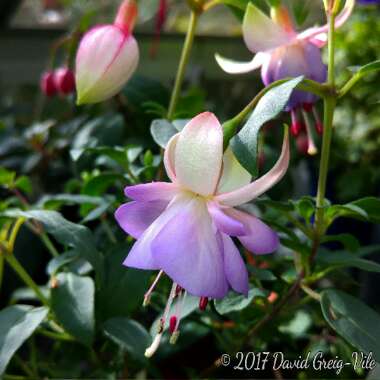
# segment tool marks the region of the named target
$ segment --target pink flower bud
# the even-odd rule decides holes
[[[61,94],[66,95],[73,93],[75,90],[75,79],[74,74],[71,69],[70,69],[66,67],[61,67],[55,71],[54,76],[55,84],[57,89]]]
[[[139,57],[139,52],[137,43],[135,39],[131,34],[137,13],[137,8],[135,2],[131,0],[125,0],[120,7],[114,25],[107,25],[97,26],[86,33],[80,43],[76,59],[76,71],[77,103],[79,104],[100,102],[110,98],[119,92],[134,72],[137,66]]]
[[[51,97],[57,94],[57,89],[55,81],[55,77],[54,72],[50,71],[47,71],[42,74],[40,82],[40,88],[43,94],[48,97]]]

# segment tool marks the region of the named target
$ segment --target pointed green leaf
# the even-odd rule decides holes
[[[47,315],[48,309],[44,307],[32,308],[34,307],[23,305],[14,305],[6,308],[0,311],[0,376],[5,372],[6,367],[13,355],[17,350],[33,333]]]
[[[341,291],[331,289],[322,292],[321,306],[324,317],[329,324],[338,334],[344,338],[353,346],[357,349],[367,354],[371,352],[378,363],[380,360],[380,315],[359,300]]]
[[[140,359],[144,359],[144,355],[146,348],[151,344],[151,337],[147,330],[142,325],[135,321],[127,318],[117,317],[119,318],[113,318],[108,320],[104,323],[103,330],[106,335],[123,349],[127,351],[132,355]]]
[[[258,140],[260,129],[265,123],[274,118],[284,109],[294,89],[303,79],[303,77],[297,77],[271,89],[261,98],[252,114],[240,132],[231,139],[230,143],[232,150],[243,167],[252,174],[252,176],[257,177],[258,173]]]
[[[72,335],[84,344],[90,346],[92,343],[94,336],[95,321],[94,318],[94,295],[95,289],[93,281],[90,277],[84,277],[78,276],[72,273],[61,273],[56,277],[58,285],[51,290],[51,296],[52,308],[57,318],[67,332]]]

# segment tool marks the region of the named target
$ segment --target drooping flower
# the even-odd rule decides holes
[[[255,254],[266,254],[275,251],[278,246],[278,236],[273,230],[256,217],[235,207],[248,202],[262,194],[277,183],[286,172],[289,161],[289,145],[287,135],[284,141],[281,156],[273,168],[263,176],[251,183],[251,176],[238,162],[229,148],[223,155],[223,132],[220,123],[212,113],[205,112],[192,119],[181,132],[172,137],[165,150],[164,162],[167,174],[172,182],[155,182],[127,187],[124,194],[134,201],[121,205],[114,214],[122,229],[137,239],[124,262],[126,266],[143,269],[159,270],[159,278],[164,271],[173,281],[173,287],[167,305],[163,323],[167,320],[171,302],[176,295],[185,296],[187,292],[200,298],[200,309],[207,307],[207,298],[223,298],[230,289],[246,295],[248,291],[248,274],[243,260],[231,237],[236,237],[247,250]],[[162,327],[152,346],[146,353],[150,357],[158,346],[163,331]],[[176,325],[172,332],[177,334],[180,315],[176,315]],[[158,279],[146,294],[147,301]]]
[[[55,76],[53,71],[47,71],[42,74],[40,81],[40,88],[43,94],[48,97],[51,97],[57,94],[57,87],[55,81]]]
[[[302,75],[306,78],[323,83],[326,79],[326,67],[322,60],[320,48],[326,45],[328,26],[313,27],[301,32],[297,32],[294,27],[290,16],[286,8],[280,5],[271,9],[271,18],[266,15],[250,2],[247,7],[243,23],[243,38],[249,50],[257,55],[249,62],[243,63],[224,58],[217,54],[215,58],[223,70],[231,74],[246,73],[261,67],[261,74],[263,82],[266,86],[275,81],[289,77],[294,77]],[[309,120],[305,118],[305,112],[316,114],[313,106],[317,99],[315,95],[297,89],[292,94],[287,105],[287,110],[291,112],[292,120],[291,133],[296,136],[303,131],[308,136],[309,154],[317,153],[313,140]],[[347,0],[343,9],[336,19],[335,26],[340,27],[347,20],[353,9],[355,0]],[[316,119],[317,129],[322,131],[322,126],[318,118]]]
[[[56,69],[54,73],[54,80],[58,91],[63,95],[68,95],[74,92],[75,90],[75,78],[74,74],[72,70],[66,67],[61,67],[57,69]]]
[[[76,58],[76,81],[78,97],[76,102],[79,104],[101,102],[117,94],[125,84],[134,72],[137,66],[139,58],[139,51],[137,43],[131,33],[137,16],[137,6],[134,0],[124,0],[120,7],[117,15],[113,24],[96,26],[87,32],[82,39],[80,43]]]

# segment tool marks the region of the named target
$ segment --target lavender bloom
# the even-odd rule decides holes
[[[134,201],[120,206],[114,215],[123,230],[137,239],[124,262],[126,266],[143,269],[158,270],[167,274],[173,281],[173,288],[168,302],[169,306],[175,295],[175,287],[201,298],[202,309],[206,306],[205,298],[223,298],[231,287],[236,292],[248,295],[248,274],[243,260],[231,237],[235,237],[251,252],[257,254],[266,254],[275,251],[278,246],[278,238],[276,233],[256,217],[234,207],[248,202],[262,194],[277,183],[286,172],[289,161],[289,139],[285,138],[280,158],[273,168],[263,176],[251,183],[251,176],[238,162],[229,148],[223,155],[223,129],[213,113],[205,112],[192,119],[181,132],[172,137],[165,151],[164,161],[167,174],[172,183],[156,182],[126,187],[125,194]],[[151,356],[158,346],[162,330],[153,345],[147,352],[147,356]],[[180,316],[176,316],[175,323],[171,322],[171,331],[176,333]]]
[[[243,34],[244,40],[249,50],[257,55],[249,62],[243,63],[224,58],[217,53],[215,57],[218,63],[223,70],[231,74],[246,73],[261,67],[261,74],[263,82],[266,86],[275,81],[289,77],[304,76],[315,81],[323,83],[326,79],[327,71],[326,66],[322,61],[320,48],[326,44],[327,40],[328,25],[310,28],[302,32],[296,32],[288,12],[283,6],[273,7],[271,19],[250,2],[247,7],[243,23]],[[313,141],[308,117],[303,116],[304,121],[299,119],[299,112],[312,112],[315,119],[317,131],[322,131],[322,126],[312,106],[317,100],[315,95],[297,90],[292,93],[286,108],[292,113],[292,126],[291,131],[294,136],[302,132],[307,134],[310,154],[315,154],[317,151]],[[340,27],[349,18],[356,0],[347,0],[341,13],[336,17],[335,26]]]

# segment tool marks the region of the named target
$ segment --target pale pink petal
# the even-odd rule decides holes
[[[250,62],[241,62],[225,58],[218,54],[215,54],[215,58],[218,64],[222,69],[224,71],[230,74],[238,74],[247,73],[252,71],[260,67],[269,57],[269,55],[265,53],[257,53]]]
[[[232,289],[247,296],[248,296],[249,285],[248,278],[248,273],[244,262],[241,256],[239,251],[230,237],[224,234],[221,234],[222,244],[223,244],[224,264],[225,272],[227,280]]]
[[[123,230],[134,238],[138,239],[160,214],[164,211],[169,202],[165,201],[139,202],[133,201],[122,205],[116,210],[115,217],[118,223]]]
[[[277,233],[259,219],[254,216],[244,212],[234,209],[228,211],[228,214],[232,216],[234,219],[238,220],[243,223],[247,231],[248,231],[246,235],[237,237],[241,242],[247,249],[249,251],[255,254],[267,254],[276,251],[279,245],[279,239]]]
[[[237,206],[248,202],[264,193],[282,179],[286,172],[289,164],[290,155],[289,140],[288,133],[285,133],[281,155],[277,162],[270,171],[263,176],[253,182],[234,191],[221,194],[216,196],[215,200],[220,203],[227,206]]]
[[[243,34],[244,40],[249,50],[255,53],[268,51],[289,43],[293,37],[277,24],[269,17],[259,9],[251,3],[249,3],[243,21]]]
[[[208,202],[207,205],[208,210],[218,230],[226,234],[233,236],[237,236],[247,234],[244,225],[239,221],[228,215],[214,202]]]
[[[169,141],[166,147],[164,157],[164,163],[167,175],[172,182],[176,182],[175,167],[175,161],[174,163],[175,155],[175,150],[178,138],[179,138],[179,133],[178,133],[172,137]]]
[[[166,182],[153,182],[149,183],[131,186],[127,186],[124,190],[125,195],[131,199],[136,201],[145,202],[153,201],[158,200],[168,201],[172,200],[174,196],[178,194],[178,188],[174,184]]]
[[[320,44],[319,48],[324,45],[320,45],[322,44],[329,27],[328,24],[322,26],[309,28],[302,32],[298,34],[297,39],[311,39],[312,44],[316,42]],[[335,20],[335,28],[339,28],[347,21],[351,14],[354,8],[355,4],[355,0],[346,0],[344,7]],[[324,40],[327,42],[327,39]]]
[[[137,66],[139,58],[139,52],[137,43],[133,36],[125,34],[121,29],[113,25],[106,25],[96,27],[87,32],[80,43],[76,59],[76,82],[78,94],[78,103],[93,103],[101,101],[111,97],[120,91],[135,70]]]
[[[222,162],[223,150],[223,133],[221,125],[215,116],[209,112],[204,112],[191,120],[180,133],[179,137],[176,144],[174,161],[177,183],[183,187],[202,195],[210,195],[214,193],[219,179]]]
[[[228,290],[228,285],[224,271],[223,252],[220,248],[212,225],[212,221],[207,211],[205,202],[197,198],[193,198],[191,204],[185,205],[180,212],[165,225],[157,236],[152,242],[151,248],[154,260],[165,273],[176,283],[193,295],[214,298],[221,298],[225,296]]]
[[[217,191],[218,195],[220,193],[230,192],[237,189],[249,184],[252,178],[249,172],[245,170],[241,164],[238,161],[233,153],[231,148],[227,148],[223,156],[223,162],[222,175],[219,181]]]
[[[152,255],[151,246],[152,241],[160,232],[167,223],[178,215],[188,205],[192,198],[180,195],[174,199],[160,216],[156,218],[146,231],[138,239],[133,246],[123,264],[123,265],[140,269],[161,269],[159,265],[155,261]]]

